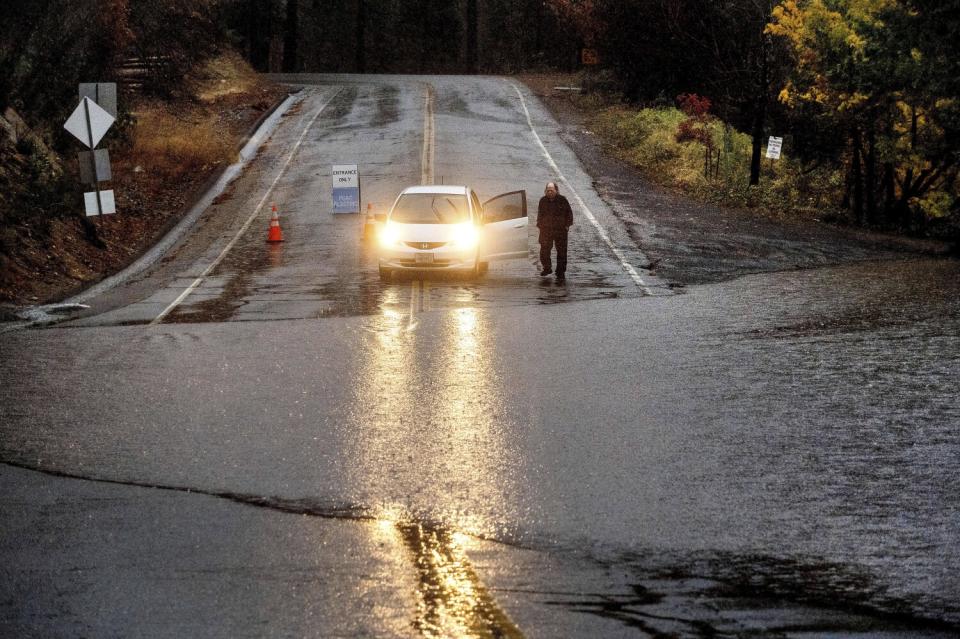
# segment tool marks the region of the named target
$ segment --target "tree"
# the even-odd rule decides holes
[[[130,9],[127,0],[93,0],[89,2],[77,3],[66,0],[45,0],[35,2],[13,3],[6,11],[0,26],[0,100],[3,106],[13,106],[34,125],[47,130],[53,140],[65,140],[59,125],[77,104],[77,83],[94,78],[106,82],[116,77],[116,64],[133,39],[130,23]]]
[[[284,24],[284,40],[282,70],[285,73],[291,73],[299,70],[298,46],[299,44],[299,0],[287,0],[286,11],[286,18]]]
[[[909,4],[896,0],[788,0],[775,8],[768,32],[789,42],[793,55],[793,68],[779,98],[796,113],[831,127],[847,143],[848,197],[855,218],[859,224],[895,223],[901,226],[923,227],[929,214],[941,215],[925,199],[935,192],[950,200],[954,199],[958,160],[955,143],[960,122],[956,88],[956,39],[945,41],[942,35],[957,35],[958,13],[955,1],[938,10],[919,0]]]
[[[356,57],[355,62],[356,73],[366,73],[366,37],[367,15],[367,7],[366,0],[357,0],[356,18],[355,27],[355,40],[354,44]]]
[[[465,20],[466,24],[465,65],[468,73],[476,73],[478,69],[478,52],[477,48],[478,40],[478,9],[477,4],[478,0],[466,0],[466,11]]]
[[[132,37],[129,48],[134,52],[148,65],[149,75],[145,89],[163,95],[175,92],[181,85],[185,72],[214,53],[221,40],[221,31],[218,19],[219,0],[162,0],[158,1],[130,0],[129,21]]]

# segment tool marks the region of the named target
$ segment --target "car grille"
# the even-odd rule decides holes
[[[427,250],[439,248],[445,245],[447,242],[403,242],[408,246],[415,249]]]
[[[398,260],[397,263],[402,267],[422,269],[439,268],[444,268],[450,266],[451,262],[450,260],[434,260],[433,262],[425,263],[419,263],[414,260]]]

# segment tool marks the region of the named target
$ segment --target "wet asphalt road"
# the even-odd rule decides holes
[[[0,334],[0,476],[2,517],[0,623],[3,634],[50,636],[957,636],[960,613],[959,492],[960,270],[954,261],[902,261],[753,276],[670,295],[670,286],[644,270],[646,258],[596,193],[546,111],[520,87],[499,78],[317,77],[292,79],[311,83],[255,162],[162,266],[94,301],[87,315],[49,328]],[[427,178],[471,184],[484,196],[526,187],[533,207],[543,182],[562,175],[561,189],[578,197],[567,286],[536,278],[536,257],[493,265],[482,279],[432,278],[381,283],[357,218],[329,214],[331,164],[360,163],[364,200],[388,206],[399,189]],[[271,200],[280,208],[286,241],[277,247],[264,243]]]

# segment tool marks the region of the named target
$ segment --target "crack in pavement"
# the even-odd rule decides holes
[[[416,575],[417,601],[413,626],[424,636],[459,636],[481,638],[521,639],[524,635],[498,604],[469,561],[460,533],[443,524],[404,517],[392,520],[368,514],[364,507],[345,505],[319,508],[302,500],[293,500],[227,491],[206,490],[181,486],[95,477],[8,461],[0,461],[1,465],[60,478],[129,487],[169,491],[218,498],[241,504],[289,514],[306,515],[328,519],[379,523],[383,529],[394,531],[402,540]]]

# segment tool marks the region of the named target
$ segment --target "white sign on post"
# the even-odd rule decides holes
[[[85,192],[84,196],[86,217],[101,215],[112,214],[116,213],[114,190]],[[98,203],[98,195],[99,197],[99,206]]]
[[[332,169],[333,188],[354,188],[358,187],[358,165],[333,165]]]
[[[766,158],[775,160],[780,158],[782,146],[783,138],[779,137],[770,136],[768,143],[766,154]]]
[[[79,83],[79,98],[88,97],[115,118],[117,117],[117,92],[116,83]]]
[[[96,184],[99,182],[110,181],[112,177],[111,167],[109,157],[109,153],[107,149],[98,149],[91,152],[80,152],[78,156],[81,182],[85,184]]]
[[[115,121],[115,118],[87,97],[84,98],[65,123],[64,128],[84,144],[93,150]]]

